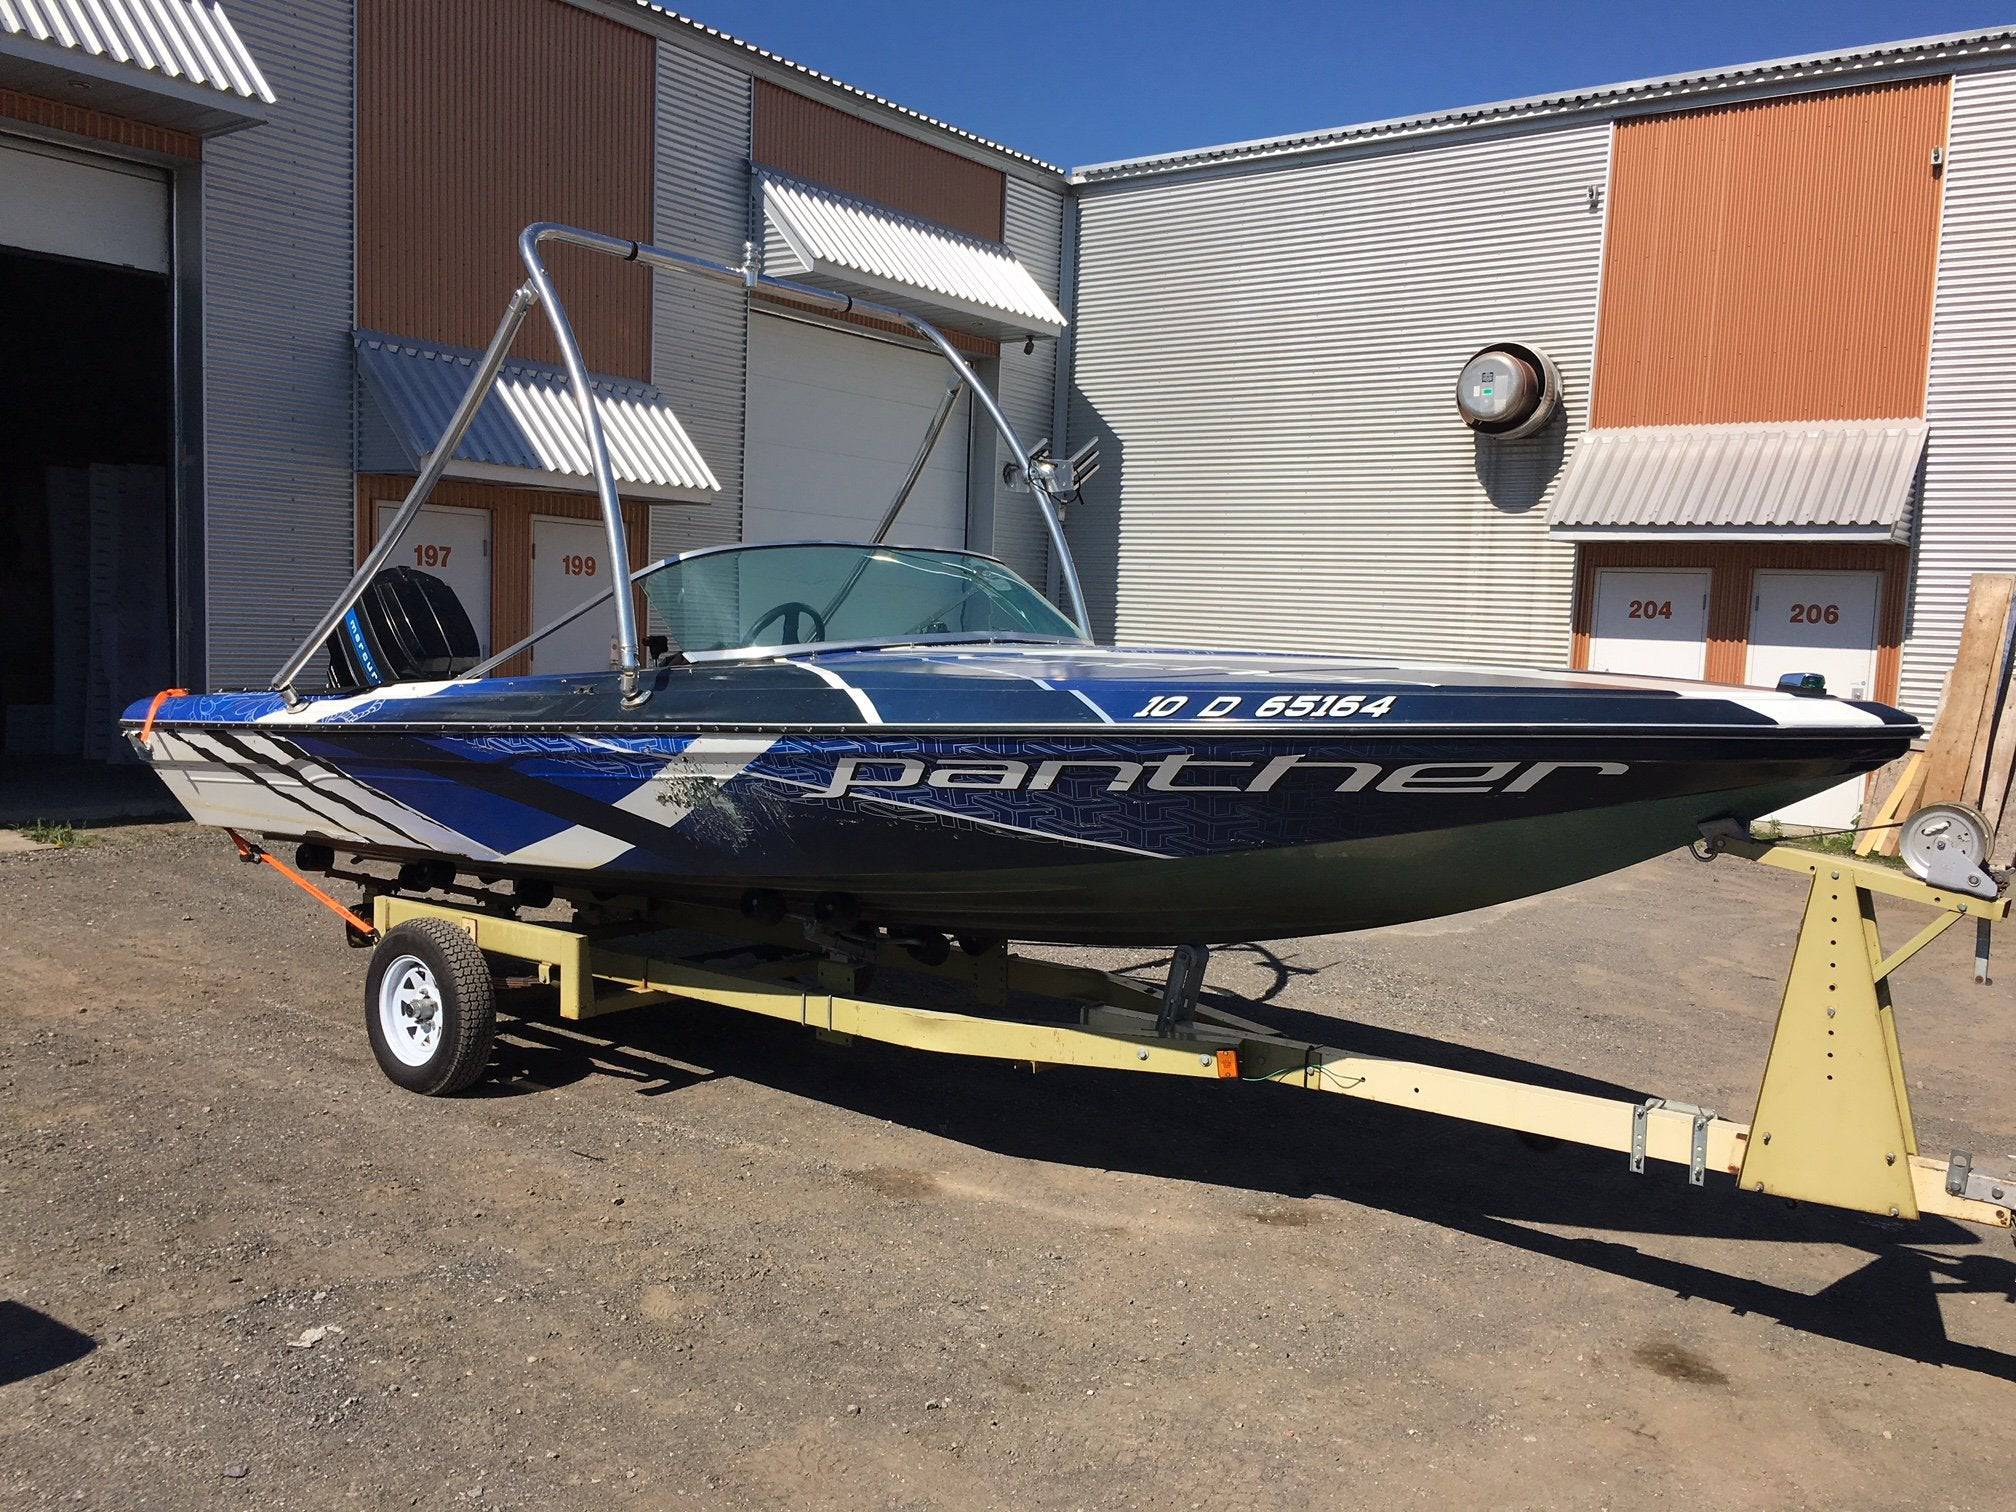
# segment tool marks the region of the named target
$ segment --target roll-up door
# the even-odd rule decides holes
[[[161,273],[170,271],[170,177],[161,169],[19,138],[0,136],[0,204],[7,208],[0,220],[0,243],[34,252]]]
[[[916,449],[954,376],[948,364],[932,354],[811,323],[759,314],[750,320],[744,538],[751,541],[806,539],[860,540],[871,537],[915,457]],[[965,545],[970,395],[962,395],[889,538],[894,543],[954,547]]]

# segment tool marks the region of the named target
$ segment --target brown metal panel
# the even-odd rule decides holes
[[[1601,426],[1821,419],[1901,418],[1922,416],[1942,187],[1930,156],[1945,140],[1949,79],[1935,78],[1621,121],[1615,136],[1591,424]]]
[[[1003,239],[1005,176],[997,170],[760,79],[755,84],[753,156],[759,164],[996,242]]]
[[[488,510],[491,515],[491,646],[501,650],[531,632],[531,587],[532,515],[600,520],[599,505],[593,496],[444,478],[429,497],[430,503]],[[415,481],[411,476],[362,474],[357,477],[356,548],[359,562],[373,543],[372,504],[374,500],[402,499]],[[626,536],[633,571],[647,561],[649,508],[640,502],[622,502]],[[500,667],[497,675],[520,675],[528,670],[528,658],[520,656]],[[640,620],[645,611],[641,593],[637,596]]]
[[[655,59],[650,36],[555,0],[358,0],[357,275],[361,325],[464,347],[487,344],[512,290],[525,280],[515,238],[528,222],[552,219],[636,239],[651,235]],[[637,269],[579,249],[548,250],[557,286],[592,369],[634,378],[650,377],[650,278]],[[513,349],[520,355],[556,362],[560,354],[536,312]]]
[[[62,102],[8,89],[0,89],[0,117],[144,152],[193,160],[201,158],[201,138],[194,134],[129,119],[73,103]]]
[[[1609,568],[1708,569],[1712,571],[1705,680],[1740,685],[1745,677],[1754,573],[1777,570],[1872,571],[1882,574],[1878,606],[1875,678],[1871,696],[1878,701],[1893,702],[1898,694],[1909,548],[1900,545],[1798,542],[1701,542],[1643,540],[1583,544],[1578,551],[1572,666],[1587,668],[1593,622],[1596,572]]]

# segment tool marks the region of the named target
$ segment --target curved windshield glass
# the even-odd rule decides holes
[[[842,642],[894,643],[926,637],[1019,638],[1080,638],[1075,626],[1022,579],[997,561],[967,553],[903,547],[843,544],[795,544],[703,552],[663,564],[639,578],[657,624],[687,653]]]

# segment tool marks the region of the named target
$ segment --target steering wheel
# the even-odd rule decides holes
[[[802,601],[788,601],[777,605],[764,614],[748,632],[748,639],[753,644],[764,630],[775,621],[785,620],[785,644],[807,644],[826,640],[827,625],[820,612]],[[800,636],[801,615],[809,618],[817,632],[808,637]]]

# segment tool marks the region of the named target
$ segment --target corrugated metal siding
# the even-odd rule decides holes
[[[203,174],[204,462],[208,683],[264,682],[339,590],[351,571],[353,397],[352,0],[236,0],[234,13],[246,45],[261,58],[278,99],[267,124],[208,143]]]
[[[644,33],[554,0],[360,0],[358,79],[359,324],[420,338],[479,348],[488,344],[511,293],[525,278],[515,239],[529,222],[554,219],[625,237],[648,238],[652,219],[654,42]],[[649,376],[651,288],[639,270],[598,254],[562,247],[548,250],[556,285],[592,368],[629,377]],[[549,363],[560,359],[543,316],[535,312],[518,337],[517,353]]]
[[[1591,125],[1195,180],[1146,180],[1088,191],[1082,201],[1071,441],[1105,433],[1104,468],[1070,522],[1096,625],[1125,641],[1170,641],[1558,663],[1567,658],[1573,553],[1546,535],[1546,493],[1585,416],[1603,225],[1587,194],[1605,181],[1609,129]],[[1463,362],[1486,342],[1513,339],[1546,348],[1563,373],[1567,422],[1520,443],[1476,441],[1454,413],[1453,388]]]
[[[652,274],[652,379],[667,397],[720,483],[719,498],[698,506],[654,506],[650,511],[650,558],[740,539],[742,505],[748,302],[740,288],[673,273]],[[738,261],[749,227],[750,78],[713,55],[661,38],[656,43],[656,87],[653,237],[662,246],[719,261]]]
[[[1564,475],[1549,519],[1554,530],[1766,532],[1788,529],[1876,538],[1902,537],[1927,432],[1923,421],[1896,420],[1593,429],[1583,435]]]
[[[990,240],[1003,239],[1003,173],[972,160],[860,118],[764,80],[756,80],[753,158],[765,166]]]
[[[1593,623],[1596,573],[1605,568],[1706,569],[1712,571],[1704,680],[1741,685],[1746,676],[1750,619],[1754,600],[1754,575],[1760,571],[1874,571],[1883,574],[1878,606],[1875,680],[1869,696],[1880,701],[1898,700],[1899,646],[1902,634],[1908,554],[1903,546],[1820,543],[1696,543],[1673,541],[1590,542],[1582,548],[1575,613],[1573,666],[1587,667]],[[1906,697],[1903,707],[1920,712]]]
[[[1948,79],[1933,78],[1618,122],[1616,136],[1592,424],[1603,426],[1920,416],[1939,223],[1940,181],[1929,156],[1945,139]]]
[[[2016,71],[1963,75],[1954,81],[1948,166],[1926,411],[1930,429],[1925,465],[1915,586],[1904,660],[1903,695],[1907,707],[1927,716],[1935,709],[1958,645],[1971,573],[2016,570],[2016,387],[2009,382],[2010,344],[2016,329],[2016,110]]]
[[[1062,306],[1059,282],[1060,252],[1065,200],[1063,194],[1012,178],[1006,184],[1004,241],[1053,305]],[[1055,384],[1055,344],[1039,341],[1034,351],[1025,355],[1022,343],[1006,343],[1000,353],[996,383],[998,402],[1025,445],[1032,445],[1052,433]],[[1049,554],[1046,534],[1030,494],[1012,492],[1001,484],[998,464],[989,470],[994,495],[992,551],[1040,589],[1044,586]]]

